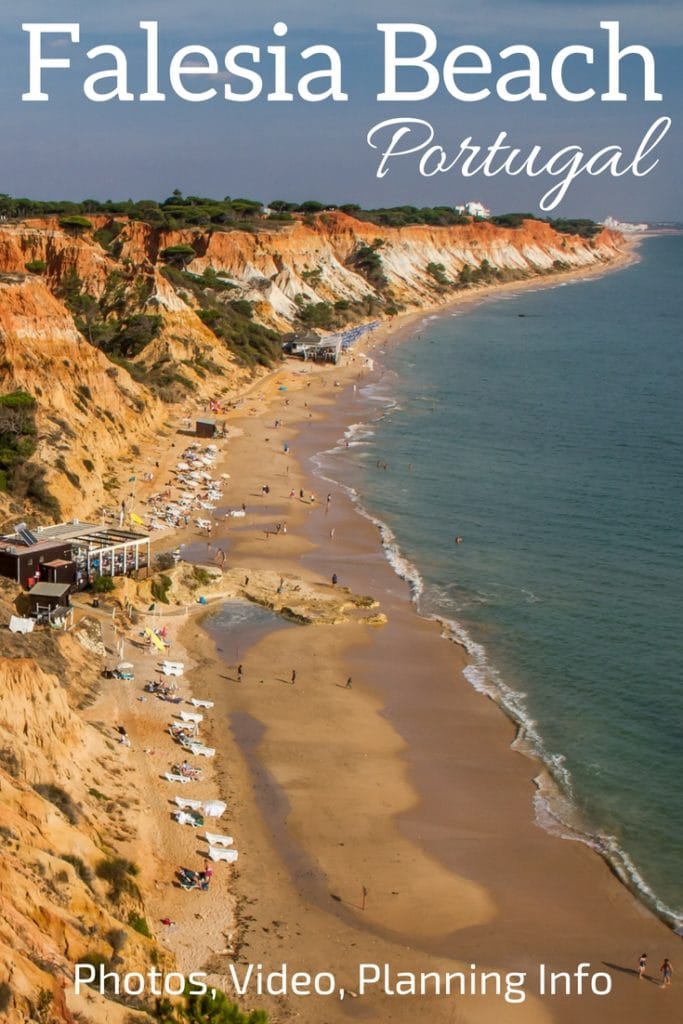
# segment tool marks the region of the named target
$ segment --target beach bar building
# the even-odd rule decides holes
[[[150,565],[150,539],[148,535],[126,530],[73,521],[30,532],[22,523],[13,534],[0,537],[0,575],[16,580],[23,588],[30,589],[37,582],[68,585],[73,589],[85,587],[94,575],[123,575]]]

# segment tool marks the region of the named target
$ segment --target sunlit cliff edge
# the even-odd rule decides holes
[[[37,398],[37,444],[30,460],[45,468],[45,488],[58,499],[63,517],[102,506],[133,446],[152,435],[169,416],[168,405],[195,407],[208,397],[231,398],[249,381],[263,372],[266,359],[248,363],[212,329],[211,302],[220,300],[271,332],[270,338],[319,326],[310,311],[331,311],[335,322],[321,325],[329,329],[445,303],[456,297],[463,271],[485,271],[487,283],[591,267],[615,258],[623,241],[619,234],[603,229],[594,239],[558,233],[542,221],[526,220],[520,228],[502,228],[483,220],[452,227],[382,227],[335,211],[256,231],[161,230],[142,222],[92,216],[88,230],[70,231],[54,218],[0,224],[0,394],[20,389]],[[136,316],[157,326],[127,359],[109,359],[96,335],[112,323],[131,325]],[[180,268],[166,255],[175,248],[187,251]],[[358,257],[370,253],[370,266]],[[105,243],[114,234],[116,245]]]
[[[169,419],[212,398],[231,399],[268,369],[262,362],[245,360],[212,329],[205,294],[249,305],[247,319],[280,335],[308,330],[307,308],[332,307],[336,328],[445,304],[481,283],[493,284],[608,264],[624,250],[621,236],[605,229],[591,239],[558,233],[544,222],[529,220],[520,228],[504,228],[482,221],[460,226],[387,228],[332,212],[257,231],[161,231],[141,222],[124,222],[116,228],[115,247],[102,244],[113,222],[93,215],[90,228],[76,232],[61,227],[57,218],[0,224],[0,395],[21,390],[36,399],[36,443],[28,461],[45,469],[45,489],[58,500],[62,517],[84,516],[112,500],[113,482],[126,480],[134,448],[160,432]],[[155,861],[130,773],[111,739],[113,723],[89,718],[104,654],[99,626],[86,622],[66,636],[36,633],[30,642],[3,632],[0,673],[0,980],[0,1017],[12,1024],[30,1020],[74,1022],[63,997],[75,961],[91,957],[143,971],[165,954],[139,930]],[[102,350],[107,324],[130,326],[138,314],[157,319],[154,334],[117,361]],[[101,1002],[87,1007],[89,1020],[126,1021],[122,1007]],[[0,492],[0,519],[23,516],[28,501]],[[16,610],[10,587],[0,599],[3,622]],[[152,865],[139,879],[126,871],[126,862]],[[175,267],[166,254],[175,248],[190,250]],[[465,269],[482,274],[471,284],[462,284]],[[372,252],[377,260],[358,259]]]

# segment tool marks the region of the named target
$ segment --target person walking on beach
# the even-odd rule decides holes
[[[338,582],[338,577],[336,573],[336,572],[332,574],[331,581],[333,586],[336,586]]]
[[[647,963],[647,954],[642,952],[638,965],[638,971],[639,979],[642,980],[645,974]]]
[[[346,689],[351,689],[352,687],[352,678],[350,675],[347,679],[345,686]]]
[[[291,675],[291,685],[295,684],[296,680],[296,671],[297,670],[293,669]]]
[[[241,663],[240,663],[237,668],[237,678],[238,682],[242,681],[243,673],[243,667]]]
[[[660,972],[662,976],[662,981],[661,988],[667,988],[671,985],[673,970],[670,960],[668,958],[664,958],[660,968]]]

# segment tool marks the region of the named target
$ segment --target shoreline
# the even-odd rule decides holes
[[[385,744],[377,765],[383,765],[383,775],[390,763],[391,773],[385,780],[393,795],[392,811],[381,818],[381,827],[385,845],[380,844],[380,849],[385,849],[388,836],[393,835],[394,844],[398,835],[407,833],[407,846],[400,848],[413,858],[412,870],[407,876],[397,873],[403,880],[401,884],[412,885],[416,872],[422,877],[433,875],[431,894],[424,898],[429,890],[422,889],[418,904],[439,907],[439,900],[446,893],[459,904],[458,927],[455,932],[450,927],[451,914],[437,914],[435,909],[429,924],[424,923],[415,935],[417,905],[405,906],[397,913],[392,911],[390,914],[384,905],[380,912],[370,908],[362,918],[357,908],[348,907],[347,902],[331,904],[337,933],[354,936],[354,942],[359,936],[375,935],[375,945],[379,941],[392,962],[407,964],[413,961],[406,955],[406,939],[412,944],[417,939],[419,952],[427,957],[428,965],[447,957],[450,964],[454,946],[453,935],[461,935],[455,944],[456,949],[463,942],[462,936],[469,936],[467,953],[460,950],[462,956],[478,956],[480,962],[484,956],[498,964],[508,959],[514,965],[519,962],[519,952],[512,941],[513,933],[501,939],[500,934],[494,939],[489,923],[495,915],[501,916],[501,895],[495,894],[492,902],[489,886],[485,885],[483,891],[479,885],[473,889],[466,877],[472,874],[468,869],[463,875],[450,864],[444,869],[443,862],[453,859],[443,854],[446,834],[442,823],[435,830],[435,823],[427,831],[431,833],[423,838],[425,806],[428,818],[434,819],[434,808],[428,801],[420,803],[420,796],[431,787],[443,790],[442,784],[433,785],[435,779],[429,778],[429,764],[407,764],[429,734],[423,728],[417,743],[405,739],[400,727],[405,726],[405,716],[398,715],[389,706],[397,691],[391,693],[376,682],[375,674],[368,670],[369,665],[377,665],[377,655],[374,660],[368,659],[367,646],[388,629],[386,626],[374,631],[369,641],[363,630],[367,633],[368,628],[330,627],[337,635],[323,636],[328,627],[317,626],[295,627],[289,634],[293,639],[286,641],[279,630],[267,630],[261,639],[242,654],[250,676],[253,661],[258,675],[258,666],[267,665],[270,668],[276,655],[284,646],[292,661],[295,656],[296,644],[293,637],[300,629],[318,631],[326,658],[342,680],[350,665],[355,685],[351,694],[332,694],[332,698],[323,695],[322,703],[311,712],[311,698],[317,697],[316,691],[306,692],[306,714],[312,716],[330,743],[334,735],[329,732],[330,701],[353,696],[354,700],[362,700],[361,720],[354,716],[354,727],[363,728],[363,718],[371,719],[367,734],[368,746]],[[360,587],[360,592],[375,593],[375,580],[378,582],[383,610],[388,604],[399,609],[396,613],[402,629],[410,633],[420,632],[426,650],[440,650],[438,660],[446,675],[446,685],[453,690],[467,689],[468,694],[458,693],[459,714],[465,714],[484,737],[490,754],[495,761],[498,752],[496,748],[507,748],[505,757],[508,766],[514,761],[516,777],[515,812],[523,819],[526,830],[535,827],[531,819],[532,791],[526,768],[519,769],[519,755],[509,749],[513,736],[512,723],[498,705],[494,712],[491,701],[482,701],[468,683],[463,687],[454,677],[460,674],[467,661],[453,644],[435,645],[440,638],[440,628],[419,614],[403,586],[397,586],[393,568],[386,561],[381,545],[377,543],[376,527],[370,521],[361,529],[358,527],[358,513],[353,508],[344,508],[346,498],[335,495],[327,518],[319,502],[312,506],[296,502],[292,511],[283,493],[274,506],[270,502],[267,511],[256,514],[255,520],[252,520],[252,512],[243,527],[228,530],[232,541],[230,561],[233,562],[233,553],[238,556],[238,564],[272,566],[277,549],[278,570],[286,574],[325,579],[324,570],[329,568],[329,552],[325,550],[323,537],[334,520],[336,539],[344,532],[345,540],[349,522],[349,536],[354,535],[353,544],[347,544],[337,557],[341,564],[352,567],[344,571],[344,583],[348,571],[353,590],[357,578],[360,582],[368,578],[368,571],[374,587]],[[232,777],[229,787],[234,795],[230,802],[230,818],[237,818],[235,824],[230,824],[230,831],[234,829],[240,834],[240,850],[247,846],[245,839],[251,839],[261,855],[272,840],[269,823],[258,822],[263,809],[248,807],[248,793],[259,787],[262,793],[288,794],[292,779],[282,778],[283,763],[288,767],[288,772],[300,773],[303,766],[290,750],[284,760],[276,748],[283,741],[282,735],[270,741],[270,750],[266,749],[265,759],[262,756],[264,739],[267,747],[269,734],[276,732],[276,716],[281,717],[281,698],[279,693],[268,699],[268,712],[263,721],[252,715],[252,721],[259,721],[258,736],[252,739],[252,754],[259,752],[259,761],[273,778],[270,780],[256,780],[244,752],[244,729],[240,743],[239,716],[246,713],[241,709],[241,696],[234,699],[234,687],[219,684],[217,676],[224,675],[226,665],[217,649],[208,653],[205,638],[198,641],[198,628],[203,630],[202,620],[192,615],[189,622],[181,629],[182,641],[192,659],[199,661],[201,671],[212,678],[211,686],[220,694],[222,689],[233,734],[226,746],[230,753],[226,758],[226,750],[219,752],[218,778],[221,779],[221,790],[226,784],[225,761],[230,759]],[[317,404],[311,401],[310,412],[305,413],[299,408],[300,417],[304,415],[316,423],[316,440],[305,438],[307,418],[289,421],[278,431],[278,440],[292,440],[298,463],[293,473],[288,469],[287,484],[304,483],[308,490],[308,476],[301,467],[299,443],[303,449],[312,446],[317,451],[326,449],[320,444],[319,431],[336,439],[340,436],[340,421],[349,421],[344,411],[344,401],[338,402],[339,392],[328,387],[330,376],[345,377],[347,399],[353,374],[352,366],[330,368],[314,375],[312,398],[315,392]],[[248,487],[264,475],[247,464],[253,462],[253,439],[258,429],[271,435],[272,427],[266,426],[265,420],[272,415],[276,391],[271,396],[272,402],[257,414],[250,414],[242,408],[230,414],[230,421],[238,420],[238,429],[244,430],[230,441],[228,453],[221,452],[221,463],[231,467],[235,459],[241,467],[240,473],[231,473],[234,480],[239,475],[241,488]],[[330,927],[329,896],[324,895],[324,886],[317,899],[308,904],[310,897],[302,880],[306,867],[295,868],[293,873],[290,866],[282,866],[281,855],[272,847],[269,851],[278,898],[289,905],[291,916],[312,915],[312,908],[316,901],[315,917],[319,917],[322,927]],[[239,902],[243,911],[238,913],[251,943],[254,942],[256,925],[252,923],[251,929],[245,919],[244,907],[250,905],[256,891],[261,904],[270,898],[258,884],[255,885],[247,847],[244,871],[242,871],[242,860],[239,866],[237,889],[240,890]],[[272,813],[282,819],[281,827],[292,831],[294,844],[299,843],[302,849],[311,848],[311,840],[307,837],[310,821],[304,827],[304,817],[296,801],[277,806]],[[331,856],[331,836],[326,836],[324,828],[313,843],[314,863],[321,867],[323,879],[346,875],[337,857]],[[259,535],[263,532],[257,527],[282,514],[283,509],[289,523],[286,551],[282,543],[285,537],[269,537],[268,551]],[[403,1016],[404,1012],[414,1016],[417,1007],[424,1008],[424,1001],[406,1000],[398,1011],[393,1003],[390,1009],[385,999],[382,1003],[383,1019],[401,1021],[413,1018]],[[468,1004],[466,1020],[488,1019],[487,1014],[492,1010],[488,998],[477,1002],[477,1006]],[[588,854],[588,860],[573,855],[562,859],[571,861],[574,868],[579,860],[581,870],[597,877],[599,872],[595,871],[597,860]],[[524,1021],[551,1019],[545,1005],[527,1004]],[[399,691],[399,712],[410,708],[413,715],[418,709],[411,705],[409,680],[404,681]],[[401,335],[411,326],[406,320],[414,322],[430,314],[430,310],[419,310],[396,324]],[[622,897],[609,893],[608,906],[616,903],[624,911],[628,900],[633,899],[623,886],[615,881],[623,895]],[[568,275],[558,275],[543,281],[514,282],[514,290],[540,283],[543,286],[556,285]],[[391,325],[385,325],[372,337],[372,347],[387,340],[381,336],[388,333],[392,341],[396,332]],[[296,1011],[276,1000],[274,1020],[286,1019]],[[448,1003],[429,1002],[435,1021],[447,1018],[440,1015],[448,1011]],[[346,1004],[343,1015],[334,1014],[329,1002],[322,1004],[329,1020],[348,1019],[350,1004]],[[281,463],[281,450],[271,447],[267,453],[268,467]],[[474,761],[479,762],[479,770],[487,761],[476,744],[469,744]],[[358,798],[359,779],[346,779],[346,786],[341,788],[354,792]],[[368,807],[374,807],[374,794],[362,791]],[[319,951],[306,950],[312,962],[320,962]],[[434,850],[426,859],[419,851],[430,843]],[[516,905],[517,927],[519,927],[520,908],[524,905],[524,895]],[[505,815],[505,801],[497,800],[497,813]],[[491,296],[482,294],[483,289],[467,298],[482,300]],[[408,775],[400,780],[399,786],[393,774],[403,764],[399,774]],[[462,302],[436,307],[443,312]],[[301,714],[301,706],[288,725],[292,726]],[[300,945],[309,947],[315,936],[310,936],[306,944],[305,936]],[[247,500],[251,506],[256,495],[252,489]],[[551,1018],[559,1020],[574,1020],[564,1014]],[[253,699],[258,703],[261,698],[250,695],[246,700],[247,706]],[[539,929],[544,915],[535,920],[535,928]],[[320,756],[319,750],[306,751],[315,758]],[[467,806],[459,808],[465,816],[471,813]],[[523,779],[523,793],[520,800],[519,779]],[[609,265],[598,269],[606,271],[619,268]],[[298,680],[295,688],[298,700],[299,687],[304,680]],[[413,931],[406,931],[406,920],[410,920]],[[234,453],[235,441],[244,450]],[[257,382],[255,389],[264,388],[264,381]],[[373,675],[371,683],[363,680],[364,676]],[[463,906],[469,902],[471,911],[463,911]],[[364,855],[367,853],[367,843],[361,845]],[[352,765],[346,764],[346,772],[352,772]],[[577,1013],[579,1004],[570,1001]],[[339,714],[339,707],[335,705],[331,710]],[[427,776],[415,782],[415,775]],[[327,899],[328,909],[323,909],[322,903]],[[507,1013],[495,1019],[507,1020]],[[535,763],[525,756],[526,765]],[[278,942],[270,942],[271,947],[278,948]],[[243,759],[239,767],[235,755]],[[175,948],[176,941],[169,941],[169,946]],[[527,813],[522,812],[523,803],[527,805]],[[604,1017],[586,1017],[586,1019],[607,1019]],[[390,615],[389,625],[396,631]],[[392,925],[387,929],[387,914]],[[505,947],[509,947],[509,956],[505,956]],[[281,930],[291,932],[291,925]],[[524,958],[528,957],[526,940]],[[202,930],[208,930],[204,920]],[[180,949],[174,950],[185,958]],[[285,475],[280,471],[277,474],[281,478]],[[334,688],[344,689],[338,683]],[[503,1012],[497,1003],[499,1015]],[[327,956],[333,955],[328,947]],[[359,541],[355,535],[363,534]],[[211,728],[216,733],[216,723]],[[419,627],[414,620],[421,620]],[[583,278],[586,271],[579,272]],[[258,1000],[253,1005],[262,1005]],[[354,1004],[354,1011],[360,1004]],[[399,644],[404,638],[398,637]],[[249,396],[241,404],[248,402]],[[448,696],[453,701],[453,693]],[[264,943],[267,951],[269,943]],[[414,957],[419,953],[413,950]],[[656,1015],[652,1019],[661,1019]]]
[[[617,885],[620,890],[623,890],[623,894],[628,896],[628,899],[632,899],[636,903],[635,898],[629,892],[628,894],[626,889],[620,881],[619,883],[615,877],[613,880],[615,885]],[[530,809],[532,801],[533,790],[531,785],[528,785],[526,796],[527,801]],[[338,431],[336,425],[332,433],[333,440],[337,440],[340,435],[340,431]],[[586,848],[585,852],[590,862],[598,861],[598,859],[592,857],[592,851],[589,852]],[[535,759],[532,761],[529,757],[525,755],[525,760],[529,763],[533,764],[538,770],[538,761]],[[316,442],[313,446],[316,451],[319,451],[322,446],[319,443],[317,438]],[[314,561],[314,556],[309,554],[310,555],[305,556],[307,563],[309,560]],[[508,745],[514,737],[510,733],[507,741]],[[306,535],[310,538],[310,530],[308,530]],[[599,863],[604,866],[604,862],[599,859]],[[334,501],[336,505],[337,500],[335,496]],[[348,421],[348,417],[344,417],[345,420]],[[477,695],[476,699],[479,700],[479,696]],[[509,721],[506,717],[505,721],[507,722]],[[614,878],[611,874],[609,878]],[[374,539],[376,545],[376,536]],[[557,839],[554,839],[554,842],[557,842]],[[566,843],[563,845],[572,845]],[[431,641],[433,642],[438,636]],[[533,774],[537,774],[536,770]],[[390,570],[392,573],[393,575],[393,570]],[[413,611],[412,614],[416,614]],[[384,711],[383,714],[387,714]],[[351,513],[354,515],[356,513]],[[327,411],[329,412],[329,408]],[[295,443],[298,444],[298,442]],[[468,686],[469,689],[469,683]],[[640,906],[640,904],[637,905]]]

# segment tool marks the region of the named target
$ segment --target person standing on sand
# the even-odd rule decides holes
[[[237,668],[237,678],[238,682],[242,681],[243,673],[243,668],[242,664],[239,664]]]
[[[291,685],[295,684],[296,680],[296,670],[294,669],[292,670],[291,679]]]
[[[347,679],[345,686],[346,689],[351,689],[352,687],[352,678],[350,675]]]
[[[668,958],[664,958],[660,968],[660,972],[662,976],[662,981],[661,988],[667,988],[671,985],[673,970],[670,960]]]
[[[642,980],[645,974],[647,963],[647,954],[643,952],[639,960],[638,967],[638,971],[639,979]]]

